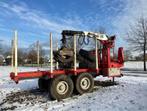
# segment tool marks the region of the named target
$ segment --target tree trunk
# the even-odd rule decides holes
[[[145,38],[144,49],[143,50],[145,50],[143,51],[144,53],[143,53],[144,71],[146,71],[147,69],[146,69],[146,38]],[[146,37],[146,36],[145,36]]]
[[[147,39],[147,34],[145,24],[146,26],[145,21],[143,25],[144,33],[144,50],[143,48],[144,52],[144,56],[143,54],[144,58],[143,59],[144,61],[144,71],[146,71],[147,70],[146,67],[146,51]]]
[[[144,52],[143,58],[144,56],[143,60],[144,64],[144,71],[146,71],[147,70],[146,67],[146,53],[145,52],[146,52],[144,48]]]
[[[147,36],[145,31],[145,33],[144,36],[145,34],[144,41],[144,71],[147,71],[146,64],[146,50],[147,40]]]

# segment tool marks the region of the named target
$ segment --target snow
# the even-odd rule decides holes
[[[132,62],[129,61],[127,62],[125,62],[124,65],[124,69],[131,70],[143,70],[143,61],[136,61],[138,62],[134,61],[130,61]],[[146,63],[147,65],[147,62]],[[147,67],[147,66],[146,65],[146,67]]]
[[[102,76],[95,78],[95,86],[93,90],[93,92],[81,95],[77,95],[73,94],[72,97],[70,97],[61,101],[56,101],[58,100],[53,101],[49,99],[47,92],[40,92],[38,89],[37,83],[37,79],[19,81],[21,82],[19,84],[15,84],[12,80],[10,80],[9,74],[11,71],[11,67],[7,66],[0,66],[0,110],[13,110],[20,111],[18,110],[25,111],[80,111],[103,111],[112,111],[110,110],[117,111],[146,111],[147,109],[147,79],[146,72],[142,71],[140,71],[141,67],[140,62],[135,64],[131,62],[126,62],[128,63],[125,63],[125,71],[123,71],[124,76],[120,78],[116,78],[116,83],[112,84],[110,81],[111,78],[101,77]],[[37,68],[25,67],[19,67],[19,71],[28,71],[37,70]],[[131,70],[134,68],[138,68],[139,70],[137,71]],[[127,69],[132,69],[130,70],[126,70]],[[50,68],[45,68],[48,69]],[[39,69],[42,70],[44,69]]]

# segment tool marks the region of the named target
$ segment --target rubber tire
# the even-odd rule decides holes
[[[38,86],[41,91],[47,91],[48,89],[48,80],[46,80],[43,78],[39,78],[38,81]]]
[[[65,75],[60,75],[54,78],[50,81],[49,90],[49,95],[53,101],[54,100],[56,99],[59,100],[64,99],[71,96],[73,92],[74,86],[73,82],[71,78]],[[62,95],[58,93],[56,89],[57,85],[60,81],[64,81],[69,85],[69,89],[68,89],[67,93]]]
[[[76,92],[80,94],[88,93],[92,91],[94,86],[94,82],[93,77],[91,74],[87,73],[82,73],[78,75],[76,79],[75,84]],[[90,85],[88,89],[84,90],[80,85],[81,79],[85,77],[87,77],[90,81]]]

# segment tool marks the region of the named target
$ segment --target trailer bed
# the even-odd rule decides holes
[[[18,72],[18,73],[16,76],[14,72],[11,72],[10,74],[10,78],[16,82],[17,83],[21,80],[27,79],[40,78],[46,76],[49,78],[53,78],[55,76],[63,74],[69,75],[70,74],[76,75],[81,73],[88,72],[92,72],[97,74],[98,75],[99,70],[94,69],[89,69],[87,68],[83,69],[78,69],[75,71],[74,69],[62,70],[53,70],[52,74],[50,70],[42,71],[40,70],[36,71],[22,72]]]

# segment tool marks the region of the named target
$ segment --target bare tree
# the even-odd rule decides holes
[[[1,55],[3,51],[2,44],[2,40],[0,40],[0,53]]]
[[[29,49],[29,51],[27,55],[27,59],[30,60],[31,63],[37,63],[37,50],[36,43],[34,43],[30,45],[28,49]],[[44,63],[44,59],[45,53],[43,49],[42,48],[41,43],[39,46],[40,51],[39,49],[40,59],[39,57],[40,64],[43,64]]]
[[[134,59],[133,58],[130,50],[124,50],[124,60],[127,61]]]
[[[36,64],[37,62],[37,51],[33,49],[30,49],[27,55],[27,58],[28,60],[31,64],[34,63]]]
[[[146,67],[146,59],[145,57],[147,49],[147,18],[141,17],[138,19],[137,19],[134,25],[130,25],[130,28],[128,32],[127,33],[127,37],[126,39],[129,44],[129,48],[133,51],[142,52],[143,54],[144,70],[145,71],[147,70]]]

